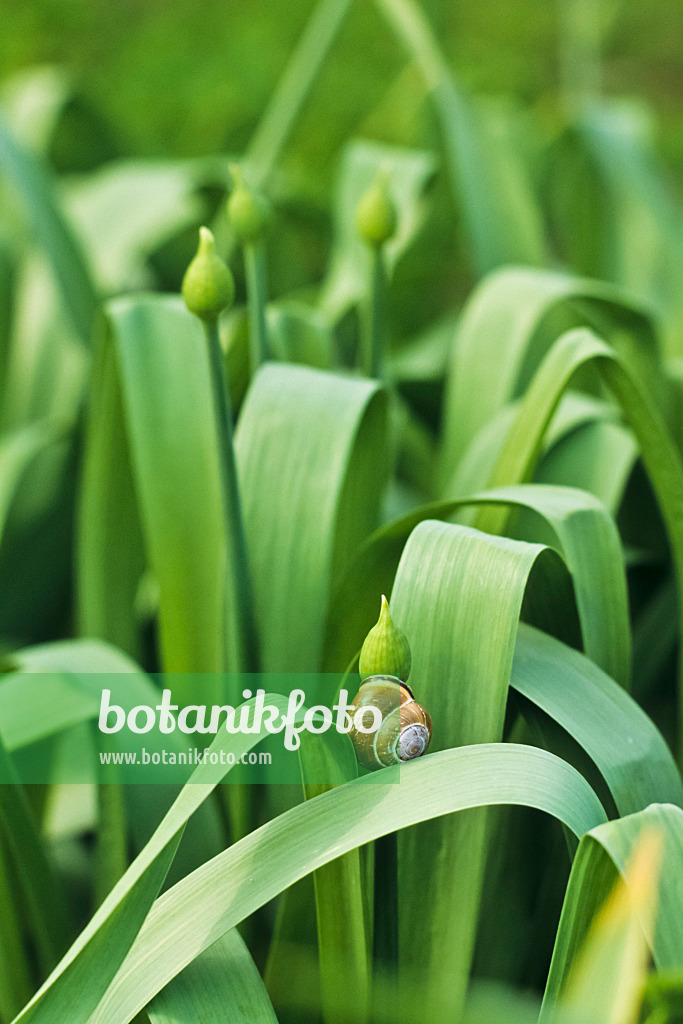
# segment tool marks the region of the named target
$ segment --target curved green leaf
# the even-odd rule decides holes
[[[552,637],[522,623],[518,631],[510,685],[552,718],[589,754],[607,783],[620,815],[634,814],[654,802],[672,803],[683,807],[683,786],[680,775],[670,751],[654,724],[631,697],[591,661]]]
[[[16,1021],[40,1021],[63,1024],[74,1019],[88,1020],[129,949],[162,885],[176,853],[184,829],[189,819],[201,806],[217,784],[216,772],[203,764],[197,768],[144,848],[114,888],[45,983],[18,1017]],[[212,752],[225,751],[234,755],[234,763],[262,739],[263,734],[219,734],[210,748]],[[276,694],[265,694],[265,702],[284,714],[288,705],[287,699]],[[161,989],[161,984],[149,997]]]
[[[169,239],[194,226],[202,212],[197,194],[198,176],[190,162],[120,160],[111,162],[96,171],[69,183],[66,205],[87,254],[89,263],[101,289],[107,294],[113,294],[146,284],[150,272],[145,265],[147,255]]]
[[[559,566],[545,547],[492,536],[460,526],[425,520],[414,529],[403,551],[392,593],[392,616],[409,640],[412,652],[411,689],[433,718],[432,750],[501,740],[518,623],[529,575],[549,562],[555,573]],[[480,903],[487,838],[486,813],[478,811],[442,822],[424,824],[399,838],[399,957],[422,972],[426,982],[425,1019],[444,1019],[461,1011],[470,967]],[[417,887],[409,883],[418,874],[422,882]],[[544,578],[552,585],[556,581],[550,576]]]
[[[22,199],[34,233],[45,251],[61,290],[76,333],[87,348],[90,344],[98,300],[92,283],[87,265],[61,210],[50,176],[38,157],[30,153],[15,140],[5,125],[0,120],[0,171]]]
[[[245,155],[255,185],[262,186],[268,178],[295,123],[312,85],[351,5],[351,0],[320,0],[313,13],[294,51],[250,142]]]
[[[144,538],[145,555],[159,587],[160,646],[164,670],[176,672],[239,670],[241,654],[234,566],[228,564],[219,476],[217,440],[211,397],[208,360],[201,326],[175,297],[148,296],[117,300],[109,305],[110,332],[103,342],[102,360],[92,396],[80,521],[79,572],[81,619],[84,630],[130,648],[136,638],[132,604],[139,584],[142,561],[140,537]],[[223,615],[230,625],[231,650],[223,651]]]
[[[533,475],[535,481],[547,484],[569,485],[589,492],[598,497],[615,516],[620,508],[629,478],[638,458],[638,446],[629,429],[621,424],[602,419],[596,419],[579,424],[549,447],[541,457]]]
[[[681,215],[676,196],[652,143],[654,126],[644,105],[630,103],[620,98],[601,97],[583,105],[572,118],[565,133],[554,148],[556,157],[549,163],[551,197],[567,196],[563,204],[553,203],[562,240],[573,265],[594,276],[617,282],[651,301],[661,314],[664,341],[672,354],[680,348],[679,338],[682,310],[679,282],[683,269],[683,245],[681,241]],[[587,219],[580,216],[577,207],[590,210]]]
[[[9,337],[4,374],[1,420],[5,428],[13,429],[40,420],[48,420],[60,425],[77,422],[83,401],[91,355],[74,333],[64,311],[59,291],[52,278],[49,266],[39,253],[30,253],[18,268],[11,333]]]
[[[3,843],[12,853],[21,895],[36,944],[36,950],[41,973],[51,969],[68,944],[71,928],[63,893],[45,848],[25,790],[20,783],[9,755],[0,736],[0,833]]]
[[[130,707],[142,703],[154,703],[158,698],[158,690],[138,666],[120,651],[101,641],[83,639],[43,644],[15,652],[3,661],[2,667],[7,674],[0,675],[0,734],[9,751],[17,750],[83,722],[94,719],[99,713],[103,674],[114,676],[122,701],[130,701]]]
[[[602,504],[590,494],[570,488],[535,485],[527,485],[486,491],[456,500],[425,505],[379,529],[360,547],[335,594],[328,621],[326,663],[331,668],[348,663],[351,654],[359,648],[376,614],[377,595],[390,590],[402,550],[413,528],[424,519],[449,519],[463,507],[488,505],[525,508],[542,517],[550,528],[550,537],[543,537],[560,552],[572,576],[586,653],[606,671],[627,685],[629,681],[631,641],[625,577],[620,542],[613,520]],[[359,594],[356,580],[365,579],[365,585]]]
[[[174,976],[220,936],[296,880],[342,854],[387,833],[441,815],[486,804],[519,803],[532,805],[559,817],[577,835],[604,819],[604,812],[588,784],[568,765],[543,751],[514,745],[486,744],[428,755],[400,769],[400,785],[378,786],[379,772],[368,783],[360,778],[295,807],[257,830],[186,878],[157,901],[119,973],[91,1019],[91,1024],[125,1024]],[[50,1024],[61,1024],[63,1018],[55,1013]],[[396,777],[392,769],[384,770],[390,779]],[[37,1022],[48,1018],[26,1017]]]
[[[33,461],[60,438],[60,432],[43,422],[37,422],[7,434],[0,444],[0,538],[4,531],[11,508],[25,474]]]
[[[543,355],[558,336],[571,327],[586,325],[609,333],[653,386],[661,375],[656,357],[654,332],[646,312],[626,295],[611,285],[553,272],[522,268],[508,268],[490,275],[473,294],[461,318],[444,397],[444,412],[442,482],[447,490],[459,462],[476,434],[498,411],[523,392]]]
[[[277,1019],[262,980],[245,944],[237,930],[229,931],[190,964],[156,996],[147,1010],[151,1024],[195,1024],[199,1019],[204,1024],[224,1024],[227,1018],[233,1024],[277,1024]]]
[[[588,330],[575,330],[562,335],[548,353],[538,370],[524,398],[494,470],[491,485],[522,482],[530,476],[539,454],[542,438],[563,393],[577,371],[587,365],[592,366],[615,396],[639,443],[643,462],[650,478],[666,528],[676,572],[679,601],[679,626],[683,632],[683,523],[683,469],[679,454],[654,403],[615,350]],[[479,527],[496,532],[503,528],[506,514],[491,509],[482,511],[476,519]],[[683,653],[679,675],[683,693]],[[679,722],[680,737],[683,741],[683,718]],[[683,715],[683,700],[678,711]]]
[[[582,943],[593,919],[618,874],[623,875],[632,850],[643,829],[657,830],[663,835],[664,847],[660,887],[659,911],[653,936],[648,934],[656,967],[663,969],[683,967],[683,917],[680,913],[681,893],[681,879],[683,875],[683,809],[665,804],[654,804],[643,811],[598,827],[583,837],[573,864],[562,912],[546,990],[546,1009],[548,1003],[555,1000],[563,987],[578,949]]]
[[[376,525],[386,472],[387,410],[385,396],[376,383],[342,377],[303,367],[266,364],[256,377],[245,400],[235,439],[258,625],[262,643],[261,666],[264,671],[315,671],[319,666],[323,628],[331,583],[349,563],[351,554]]]

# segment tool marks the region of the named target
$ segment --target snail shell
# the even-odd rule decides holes
[[[359,763],[371,771],[410,760],[423,754],[429,745],[432,729],[430,715],[414,698],[411,689],[396,677],[388,675],[376,675],[368,678],[363,682],[351,706],[352,716],[361,708],[367,708],[368,712],[361,717],[363,729],[371,729],[376,716],[369,709],[376,708],[381,714],[381,723],[377,729],[366,732],[353,727],[349,734],[354,746]]]

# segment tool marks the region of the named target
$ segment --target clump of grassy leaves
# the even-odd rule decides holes
[[[555,126],[482,108],[460,87],[415,0],[378,0],[375,5],[405,54],[409,69],[397,86],[400,103],[432,108],[436,130],[388,143],[354,138],[340,155],[324,278],[281,294],[274,274],[264,320],[269,359],[254,372],[244,301],[220,322],[248,560],[236,565],[211,396],[211,376],[202,332],[176,294],[199,221],[210,219],[222,253],[237,257],[222,201],[231,181],[227,157],[178,163],[112,162],[80,180],[55,180],[38,151],[59,117],[59,104],[39,103],[33,149],[0,123],[3,229],[0,241],[0,630],[5,670],[0,690],[0,1021],[42,1024],[213,1021],[537,1021],[626,1024],[639,1018],[674,1021],[683,961],[683,788],[679,771],[683,733],[683,672],[680,664],[683,509],[680,402],[683,256],[680,212],[636,123],[599,95],[585,95],[556,113]],[[132,703],[154,703],[154,671],[176,673],[178,700],[190,703],[189,673],[210,673],[219,699],[221,673],[242,670],[238,597],[249,572],[262,671],[341,672],[352,662],[386,592],[414,651],[411,684],[435,721],[430,753],[402,769],[400,785],[364,785],[351,758],[342,759],[337,785],[318,792],[303,773],[304,789],[219,786],[200,769],[184,789],[126,787],[98,768],[96,673],[123,673]],[[279,210],[261,258],[275,263],[297,233],[297,195],[276,179],[279,159],[344,18],[352,5],[321,0],[241,162],[252,186],[270,191]],[[380,168],[387,168],[399,224],[383,253],[388,318],[381,381],[359,373],[360,323],[372,286],[367,253],[354,230],[354,208]],[[60,784],[31,788],[17,784],[17,758],[44,742],[91,744],[93,773],[77,794]],[[398,833],[397,878],[372,880],[369,843]],[[454,288],[433,256],[439,232],[466,245]],[[398,892],[398,921],[373,916],[373,886],[389,882]],[[373,962],[373,953],[390,927],[399,929],[395,962]],[[261,737],[220,735],[213,746],[238,755]]]

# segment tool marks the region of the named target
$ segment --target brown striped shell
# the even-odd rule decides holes
[[[396,677],[387,675],[376,675],[366,678],[354,700],[350,709],[353,716],[361,708],[367,708],[368,712],[362,716],[363,728],[372,729],[375,717],[369,708],[377,708],[381,716],[381,723],[376,730],[364,732],[353,727],[349,734],[354,746],[359,763],[370,770],[375,770],[410,760],[423,754],[429,745],[432,729],[430,715],[414,698],[411,689]]]

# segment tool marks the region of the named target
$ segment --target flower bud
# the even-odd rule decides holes
[[[214,236],[208,228],[201,226],[199,246],[196,255],[187,268],[182,284],[182,293],[187,309],[201,319],[207,321],[216,320],[221,311],[231,306],[234,300],[235,290],[233,277],[229,268],[216,252]]]
[[[396,207],[391,195],[387,173],[380,171],[371,186],[364,194],[357,205],[355,217],[356,229],[361,239],[371,247],[379,248],[392,238],[396,231],[398,218]]]
[[[244,179],[241,169],[234,164],[231,168],[234,186],[227,203],[227,210],[230,223],[235,235],[241,243],[253,242],[262,237],[266,231],[270,218],[270,205],[262,194],[248,187]]]
[[[376,625],[370,630],[361,649],[359,669],[362,679],[376,675],[384,675],[393,676],[405,683],[409,676],[411,665],[411,653],[409,644],[405,634],[394,625],[391,616],[386,596],[382,596],[380,616]]]

